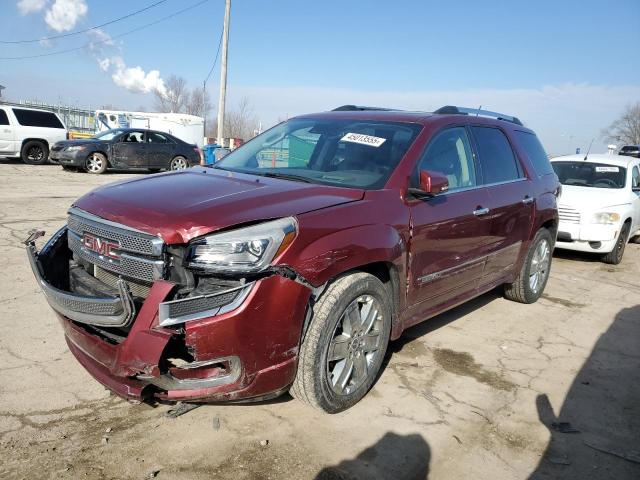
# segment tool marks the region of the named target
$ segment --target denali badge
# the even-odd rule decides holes
[[[113,259],[119,259],[119,254],[116,250],[120,247],[120,243],[99,238],[87,233],[83,233],[82,242],[83,246],[87,249],[100,255]]]

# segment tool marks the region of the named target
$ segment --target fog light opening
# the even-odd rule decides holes
[[[593,242],[589,242],[590,247],[593,249],[597,249],[601,248],[602,244],[600,241],[597,241]]]

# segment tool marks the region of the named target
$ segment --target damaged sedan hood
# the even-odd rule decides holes
[[[74,206],[97,216],[159,236],[168,244],[186,243],[192,239],[216,230],[241,224],[300,214],[362,199],[364,194],[363,190],[342,188],[297,182],[200,167],[196,167],[182,172],[153,175],[108,185],[94,190],[77,200]]]

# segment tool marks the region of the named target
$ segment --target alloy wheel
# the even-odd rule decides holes
[[[42,160],[44,156],[44,152],[42,148],[43,147],[36,146],[32,146],[27,152],[27,158],[32,161],[38,161]]]
[[[337,323],[328,350],[326,366],[329,385],[334,392],[340,395],[347,395],[358,389],[367,379],[371,375],[376,375],[373,366],[380,352],[380,342],[383,325],[382,310],[378,301],[370,295],[362,295],[349,304]]]
[[[99,156],[95,154],[92,154],[88,157],[87,162],[87,170],[88,170],[92,173],[96,173],[101,171],[103,167],[103,159]]]
[[[550,259],[550,248],[548,243],[546,240],[542,240],[538,245],[535,250],[531,260],[531,264],[529,274],[529,287],[533,293],[537,293],[542,286],[543,286],[549,271]]]
[[[186,161],[187,160],[182,157],[177,157],[172,160],[171,165],[171,170],[181,170],[185,169],[189,166],[188,165]]]

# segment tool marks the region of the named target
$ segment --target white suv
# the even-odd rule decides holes
[[[41,164],[46,163],[48,159],[50,146],[58,141],[68,139],[67,130],[63,122],[57,114],[49,111],[10,105],[0,104],[0,157],[19,157],[27,164]]]
[[[559,227],[556,248],[560,248],[602,254],[602,260],[607,263],[616,264],[620,263],[628,240],[638,241],[640,233],[640,159],[628,156],[591,154],[586,157],[579,155],[562,156],[551,159],[552,166],[563,186],[558,208],[559,212]]]

